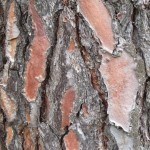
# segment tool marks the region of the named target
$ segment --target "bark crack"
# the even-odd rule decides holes
[[[69,129],[72,124],[71,122],[69,126],[66,126],[64,130],[65,130],[63,135],[61,135],[60,142],[62,150],[65,150],[64,145],[64,137],[69,133]]]
[[[76,26],[77,32],[76,30],[77,35],[77,39],[82,58],[84,61],[91,76],[91,83],[93,87],[98,93],[100,99],[101,105],[100,104],[101,110],[101,126],[100,124],[101,132],[100,130],[102,137],[101,135],[103,147],[105,149],[107,149],[107,140],[106,140],[107,138],[104,132],[106,126],[107,126],[106,122],[108,114],[107,113],[108,104],[107,101],[106,97],[107,97],[103,90],[102,91],[101,86],[99,82],[100,82],[100,79],[98,75],[99,74],[98,67],[100,65],[99,63],[96,68],[96,64],[92,61],[92,58],[91,58],[89,53],[87,52],[85,47],[82,45],[80,37],[79,20],[78,21],[79,17],[80,16],[76,15]],[[95,64],[92,67],[88,65],[92,63],[93,63]]]
[[[53,59],[52,60],[54,52],[54,51],[56,47],[57,43],[57,35],[59,28],[59,18],[62,11],[63,10],[57,10],[59,11],[55,12],[54,17],[55,21],[54,19],[54,34],[53,41],[51,43],[52,46],[50,48],[49,53],[47,57],[46,66],[46,75],[45,79],[42,83],[41,85],[42,91],[41,97],[42,101],[40,112],[40,122],[45,122],[47,118],[46,119],[47,115],[46,112],[48,105],[47,107],[48,103],[48,98],[46,92],[46,87],[50,78],[51,78],[51,67],[50,67],[52,63]]]
[[[5,56],[5,52],[4,49],[5,45],[5,41],[6,35],[5,36],[6,24],[5,13],[2,5],[3,5],[1,1],[0,3],[0,73],[4,68],[5,63],[6,65],[7,60]]]

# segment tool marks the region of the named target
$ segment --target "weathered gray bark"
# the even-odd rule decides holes
[[[58,150],[62,149],[71,150],[76,150],[80,149],[87,150],[118,150],[116,149],[125,150],[129,149],[136,150],[146,150],[150,149],[150,66],[150,4],[149,0],[90,0],[0,0],[0,150],[32,150],[36,149],[43,150]]]

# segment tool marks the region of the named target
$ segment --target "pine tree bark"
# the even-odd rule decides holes
[[[150,58],[150,4],[149,0],[66,0],[0,0],[0,150],[58,150],[62,149],[67,150],[125,150],[129,149],[134,150],[146,150],[150,149]]]

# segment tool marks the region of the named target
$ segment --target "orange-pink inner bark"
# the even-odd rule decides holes
[[[95,32],[98,37],[101,41],[103,46],[108,52],[112,53],[114,48],[115,41],[114,41],[112,29],[111,24],[111,18],[106,8],[101,0],[79,0],[79,2],[80,10],[83,15],[87,20]]]
[[[71,112],[73,107],[73,103],[75,99],[75,91],[71,88],[67,90],[66,91],[61,101],[61,105],[62,117],[62,122],[61,127],[64,128],[67,126],[69,126],[70,121],[69,120],[69,116]]]
[[[47,51],[50,46],[48,39],[45,32],[44,26],[41,19],[36,10],[34,4],[34,0],[30,0],[29,8],[32,16],[32,19],[34,27],[34,37],[30,47],[30,58],[28,63],[27,64],[25,76],[25,94],[27,98],[28,101],[32,101],[36,99],[38,88],[40,86],[40,82],[44,80],[45,76],[46,54]]]
[[[8,147],[10,144],[13,138],[13,131],[12,127],[7,127],[6,129],[7,133],[6,140],[6,146]]]
[[[68,134],[64,137],[64,139],[66,150],[79,150],[79,143],[77,139],[76,135],[73,130],[70,130]]]
[[[108,90],[108,99],[109,97],[108,104],[108,113],[111,121],[115,122],[118,125],[123,127],[125,129],[124,130],[128,131],[130,123],[130,116],[129,114],[131,110],[132,110],[135,103],[136,93],[138,89],[138,81],[135,74],[134,70],[136,66],[136,65],[133,60],[133,59],[130,55],[125,52],[123,52],[122,56],[117,58],[114,58],[110,56],[105,55],[103,58],[102,63],[100,69],[101,72]]]
[[[13,1],[10,6],[8,13],[8,17],[7,30],[7,40],[10,40],[8,41],[7,52],[9,56],[12,60],[14,59],[16,50],[17,40],[16,38],[12,39],[14,35],[13,34],[14,26],[15,26],[14,24],[16,20],[15,11],[15,2]]]
[[[71,39],[69,45],[68,51],[71,52],[73,52],[75,49],[75,43],[74,39]]]

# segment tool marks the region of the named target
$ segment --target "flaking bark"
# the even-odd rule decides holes
[[[146,150],[150,149],[150,114],[150,14],[150,4],[149,0],[91,0],[0,0],[0,150],[68,150],[125,150],[129,149],[134,150]]]

